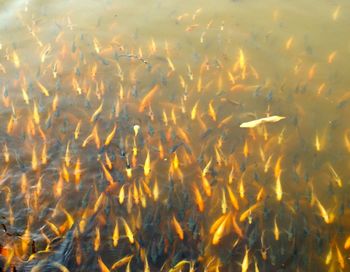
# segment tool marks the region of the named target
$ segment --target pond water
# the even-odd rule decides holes
[[[0,1],[0,224],[0,266],[3,271],[312,271],[345,271],[349,270],[350,230],[349,168],[350,164],[350,79],[349,75],[350,43],[350,2],[345,0],[295,1],[260,0],[212,1],[110,1],[6,1]]]

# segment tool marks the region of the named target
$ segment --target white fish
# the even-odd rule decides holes
[[[258,126],[264,123],[274,123],[286,118],[286,117],[274,115],[275,116],[271,116],[254,120],[253,121],[245,122],[240,125],[241,128],[253,128]]]

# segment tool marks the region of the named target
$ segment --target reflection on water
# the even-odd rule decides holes
[[[350,3],[346,1],[221,1],[193,1],[189,3],[174,1],[1,1],[0,52],[1,121],[0,126],[1,163],[0,168],[0,266],[5,271],[202,271],[312,271],[315,266],[322,271],[346,271],[349,267],[348,260],[350,244],[349,199],[349,165],[350,137],[347,117],[350,113],[349,70],[350,42],[348,35]]]

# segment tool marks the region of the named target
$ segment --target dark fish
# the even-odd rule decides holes
[[[38,255],[38,258],[34,258],[34,259],[23,263],[17,269],[18,272],[28,272],[32,271],[32,269],[40,267],[40,272],[45,272],[54,271],[58,266],[53,264],[57,263],[67,268],[71,271],[74,271],[74,267],[78,267],[76,261],[75,254],[75,250],[79,242],[89,241],[89,237],[95,226],[94,222],[96,218],[99,211],[98,211],[92,215],[87,222],[86,227],[83,233],[80,233],[78,226],[76,223],[68,231],[62,241],[55,250],[52,251],[51,255],[47,256],[42,256]],[[45,257],[42,259],[39,257]]]
[[[175,152],[180,146],[184,144],[185,143],[181,142],[179,143],[174,145],[169,149],[169,153],[171,154]]]

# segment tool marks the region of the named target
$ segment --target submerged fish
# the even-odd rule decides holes
[[[275,116],[271,116],[254,120],[252,121],[241,123],[240,127],[243,128],[253,128],[265,123],[275,123],[286,118],[287,117],[285,117],[274,115]]]

